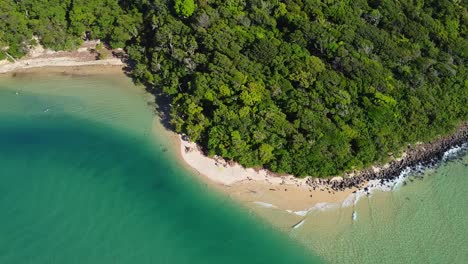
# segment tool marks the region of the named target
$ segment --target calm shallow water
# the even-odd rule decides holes
[[[435,169],[430,169],[425,172],[423,179],[411,177],[406,180],[407,184],[400,187],[393,191],[376,193],[370,197],[362,198],[355,207],[313,212],[308,215],[305,224],[299,229],[293,230],[291,235],[301,241],[331,263],[468,263],[468,158],[466,154],[458,159],[447,162]],[[357,218],[354,222],[351,216],[354,209],[357,214]]]
[[[50,75],[26,75],[14,78],[2,76],[0,80],[0,263],[250,263],[317,263],[317,259],[288,237],[278,232],[247,211],[242,209],[223,196],[215,193],[183,171],[173,159],[173,153],[164,151],[169,144],[163,138],[155,139],[152,135],[152,108],[146,104],[151,101],[130,84],[129,80],[119,77],[77,77]]]
[[[446,163],[436,169],[428,170],[423,180],[416,179],[392,192],[382,192],[361,200],[354,208],[312,212],[300,228],[292,230],[289,237],[278,232],[246,210],[240,208],[222,195],[217,194],[182,170],[176,162],[167,139],[152,137],[152,107],[147,105],[152,101],[143,92],[133,87],[128,79],[116,76],[85,77],[32,74],[13,78],[0,76],[0,263],[316,263],[317,259],[307,253],[315,252],[331,263],[468,263],[468,165],[468,157]],[[357,221],[350,219],[354,209],[357,213]],[[305,251],[296,241],[307,247]]]

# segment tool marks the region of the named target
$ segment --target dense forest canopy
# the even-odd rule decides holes
[[[1,0],[0,9],[0,60],[5,58],[7,53],[13,57],[17,58],[26,54],[30,48],[36,44],[32,36],[37,36],[44,47],[56,50],[71,50],[78,47],[81,43],[86,31],[92,39],[100,39],[106,42],[113,48],[124,48],[127,41],[138,36],[138,31],[142,26],[142,13],[136,8],[128,6],[121,6],[117,0],[96,0],[92,1],[86,0]]]
[[[397,154],[409,143],[428,140],[450,131],[462,120],[468,120],[468,80],[465,68],[468,49],[467,29],[468,17],[466,2],[454,0],[287,0],[283,1],[273,0],[183,0],[95,1],[73,0],[3,0],[0,9],[0,59],[5,56],[22,57],[34,43],[32,36],[37,36],[44,46],[54,49],[72,49],[78,45],[86,31],[93,38],[102,39],[112,47],[124,47],[134,63],[133,75],[136,80],[172,99],[171,123],[176,131],[187,135],[202,146],[209,155],[219,155],[250,167],[265,167],[275,172],[298,175],[331,176],[346,170],[358,169]]]

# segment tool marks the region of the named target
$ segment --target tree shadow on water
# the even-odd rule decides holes
[[[126,58],[122,60],[125,64],[125,67],[123,68],[124,74],[131,78],[134,84],[139,85],[143,85],[146,91],[154,96],[154,104],[150,104],[154,107],[154,112],[159,118],[160,123],[162,124],[165,129],[175,132],[174,126],[170,123],[171,117],[170,113],[172,98],[162,92],[160,88],[156,87],[153,85],[143,83],[131,73],[135,69],[136,63],[130,59]]]

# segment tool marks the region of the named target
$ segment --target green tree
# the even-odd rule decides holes
[[[194,0],[174,0],[174,9],[179,16],[186,18],[191,16],[194,12],[196,8],[196,4],[195,4]]]

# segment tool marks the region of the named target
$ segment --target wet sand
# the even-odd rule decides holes
[[[112,56],[114,51],[106,49],[102,49],[98,52],[105,55],[105,59],[97,59],[96,45],[100,42],[93,41],[89,41],[82,44],[82,46],[75,51],[54,51],[45,49],[40,45],[38,45],[29,51],[29,53],[23,58],[12,61],[4,60],[0,61],[0,73],[19,72],[30,69],[46,67],[58,67],[89,66],[123,66],[124,64],[123,59]],[[49,69],[44,70],[49,72]]]
[[[206,156],[200,151],[196,149],[194,144],[180,138],[179,142],[181,159],[206,180],[210,182],[236,199],[243,202],[254,203],[259,206],[288,210],[299,215],[303,214],[318,203],[340,203],[357,189],[347,189],[344,191],[334,191],[329,186],[323,185],[319,185],[315,189],[306,182],[312,178],[296,178],[290,175],[278,176],[271,174],[266,170],[256,170],[249,168],[246,169],[238,164],[226,164],[219,159],[213,159]]]
[[[107,65],[90,65],[68,66],[48,66],[16,69],[8,72],[3,73],[2,75],[11,75],[20,77],[23,75],[39,75],[43,76],[60,74],[67,75],[76,76],[83,75],[100,75],[113,74],[122,75],[124,72],[123,65]]]

